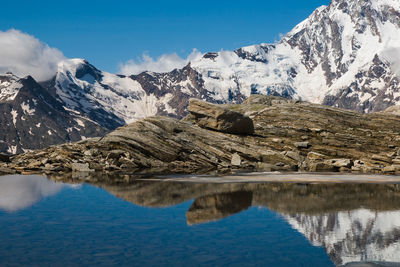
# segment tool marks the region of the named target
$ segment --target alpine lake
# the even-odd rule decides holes
[[[400,266],[400,178],[393,176],[312,174],[287,174],[259,173],[234,175],[223,177],[201,176],[175,176],[129,179],[125,182],[113,183],[74,183],[72,179],[65,181],[50,179],[36,175],[13,175],[0,177],[0,266],[108,266],[112,265],[125,266]]]

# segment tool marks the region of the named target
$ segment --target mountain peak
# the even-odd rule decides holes
[[[74,72],[78,69],[88,65],[92,66],[87,60],[79,58],[74,58],[72,59],[67,59],[62,61],[58,63],[58,72],[65,72],[66,70]]]
[[[197,98],[216,103],[239,103],[252,94],[261,94],[279,96],[364,112],[380,111],[395,105],[400,105],[400,0],[333,0],[329,6],[321,6],[279,41],[273,44],[259,44],[243,47],[233,51],[210,52],[191,61],[186,67],[166,73],[147,72],[130,76],[116,75],[99,70],[84,59],[77,58],[64,60],[58,64],[58,72],[52,80],[41,83],[50,93],[67,111],[86,118],[109,130],[148,116],[161,115],[181,117],[186,115],[186,107],[190,98]],[[7,91],[1,88],[0,93],[4,93],[4,99],[12,99],[20,87],[19,81],[25,81],[9,74],[11,78],[0,78],[0,86],[11,88]]]

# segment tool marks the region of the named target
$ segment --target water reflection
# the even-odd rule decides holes
[[[13,175],[8,176],[4,176],[0,177],[0,209],[9,212],[14,212],[31,206],[37,202],[42,198],[57,194],[64,186],[69,186],[61,183],[56,183],[45,178],[41,176],[31,175],[32,176]]]
[[[337,265],[365,261],[385,261],[400,262],[400,211],[382,212],[366,209],[359,209],[357,210],[340,212],[317,215],[310,215],[302,213],[291,215],[285,215],[286,220],[291,224],[293,228],[304,234],[314,246],[323,246],[326,250],[333,262]]]
[[[400,260],[400,185],[382,184],[328,184],[262,183],[193,183],[136,181],[132,183],[110,184],[99,182],[94,185],[103,188],[113,195],[139,206],[155,208],[170,207],[190,201],[184,208],[188,230],[195,232],[201,228],[196,225],[219,220],[244,211],[252,207],[264,207],[279,214],[279,223],[290,229],[288,225],[306,237],[312,245],[324,248],[334,265],[365,266],[380,266],[376,263],[393,262],[387,266],[399,266]],[[29,207],[44,197],[55,195],[63,188],[74,186],[54,182],[39,176],[0,176],[0,210],[15,211]],[[91,193],[92,206],[84,206],[88,203],[78,198],[70,210],[75,210],[77,203],[83,203],[81,209],[89,212],[83,216],[83,221],[76,219],[76,226],[70,229],[81,229],[90,218],[93,210],[98,206],[109,207],[108,211],[93,218],[96,223],[110,225],[107,231],[125,228],[114,226],[115,218],[125,219],[128,214],[121,212],[120,217],[115,214],[109,214],[116,210],[122,201],[116,201],[112,196],[107,205],[103,204],[105,192],[87,185],[80,195]],[[134,234],[153,235],[153,239],[168,240],[168,235],[162,232],[148,233],[143,229],[161,229],[168,226],[165,222],[161,227],[158,220],[148,220],[147,216],[157,211],[146,209],[146,220],[141,223],[137,217],[130,217],[120,225],[137,225],[140,230]],[[53,225],[60,225],[59,232],[71,223],[70,218],[74,218],[69,211],[68,216],[61,216],[68,219],[66,225],[53,219]],[[242,212],[244,232],[247,236],[248,227],[252,227],[251,221],[247,222],[246,214]],[[282,241],[275,237],[276,242],[290,242],[289,237],[294,233],[281,233],[287,238]],[[360,265],[361,262],[376,262],[369,265]],[[271,233],[260,233],[260,235],[266,234],[269,240]],[[117,206],[110,205],[112,201],[118,202]],[[135,229],[123,233],[120,238]],[[112,231],[113,238],[119,236]],[[100,221],[103,215],[106,223]],[[296,251],[287,252],[294,255]],[[61,203],[68,205],[63,199]],[[265,226],[261,223],[261,230]],[[22,231],[18,228],[15,232]],[[251,247],[251,243],[245,246]],[[181,251],[186,251],[186,247]]]
[[[186,213],[187,221],[189,225],[204,223],[221,219],[247,209],[252,206],[263,206],[278,213],[295,229],[301,233],[315,246],[323,246],[331,259],[336,265],[360,262],[400,262],[400,185],[345,184],[317,185],[272,183],[268,184],[212,184],[141,182],[127,186],[102,186],[108,191],[116,196],[141,206],[154,207],[161,207],[172,206],[193,199],[194,201]]]

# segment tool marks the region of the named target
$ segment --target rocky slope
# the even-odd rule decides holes
[[[48,91],[40,85],[30,76],[21,79],[11,74],[0,75],[0,110],[2,115],[0,118],[0,151],[12,154],[20,153],[35,149],[44,148],[53,144],[76,141],[89,137],[103,135],[108,131],[97,123],[75,113],[65,109],[61,103]]]
[[[364,114],[305,102],[293,101],[282,98],[263,96],[253,96],[240,105],[224,105],[220,106],[192,100],[190,108],[191,115],[182,120],[166,117],[150,117],[119,128],[101,138],[93,138],[79,142],[50,147],[41,151],[29,152],[12,158],[12,163],[2,163],[3,170],[22,172],[60,172],[89,171],[139,173],[143,172],[154,173],[197,173],[218,170],[222,172],[234,169],[252,170],[313,171],[331,171],[377,173],[400,173],[400,117],[384,113]],[[233,132],[221,132],[220,125],[237,123],[241,126],[242,120],[229,121],[230,118],[241,118],[246,121],[251,117],[254,129],[246,134],[237,134]],[[237,112],[245,115],[227,117],[222,114],[231,114]],[[209,110],[208,118],[204,121],[204,115],[199,111]],[[209,109],[204,109],[205,104]]]
[[[400,104],[399,80],[400,70],[399,56],[400,52],[400,6],[397,0],[368,0],[356,1],[332,0],[331,5],[321,7],[275,44],[263,44],[244,47],[234,51],[211,52],[193,60],[184,68],[165,73],[145,72],[137,75],[127,76],[112,74],[99,70],[83,59],[71,59],[60,62],[55,78],[40,83],[59,103],[52,108],[62,107],[70,116],[78,116],[97,123],[105,130],[113,130],[118,127],[149,116],[164,115],[180,118],[187,114],[186,107],[190,98],[197,98],[216,103],[240,103],[251,94],[262,94],[279,96],[353,110],[366,113],[383,110],[388,107]],[[29,141],[33,139],[37,140],[37,136],[30,133],[30,126],[26,126],[20,143],[11,135],[0,148],[0,151],[12,153],[44,146]],[[71,140],[65,135],[55,139],[46,130],[41,133],[47,144],[55,144]],[[3,83],[0,89],[0,95],[13,95],[17,87],[11,83]],[[7,120],[13,117],[12,108],[3,112],[1,117]],[[80,136],[96,136],[93,128]],[[53,127],[66,128],[60,124]],[[34,90],[35,84],[28,90]]]

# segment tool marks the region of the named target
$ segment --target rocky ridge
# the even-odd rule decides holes
[[[1,167],[4,172],[37,173],[109,172],[140,173],[202,173],[211,171],[228,172],[234,170],[263,171],[331,171],[373,173],[400,173],[400,117],[384,113],[364,114],[305,102],[293,101],[284,98],[254,95],[239,105],[223,105],[219,107],[213,104],[207,104],[211,113],[222,107],[227,112],[237,112],[252,119],[254,127],[254,134],[243,135],[216,131],[209,127],[196,124],[196,112],[182,120],[166,117],[150,117],[119,128],[101,138],[93,138],[75,143],[69,143],[19,155],[12,158],[10,163],[2,162]]]
[[[53,144],[78,141],[86,138],[105,134],[108,130],[101,126],[97,123],[85,117],[65,109],[61,103],[47,90],[39,84],[30,76],[21,79],[11,74],[7,74],[0,76],[0,110],[3,115],[0,119],[0,152],[6,152],[10,154],[22,153],[34,149],[45,148]]]

